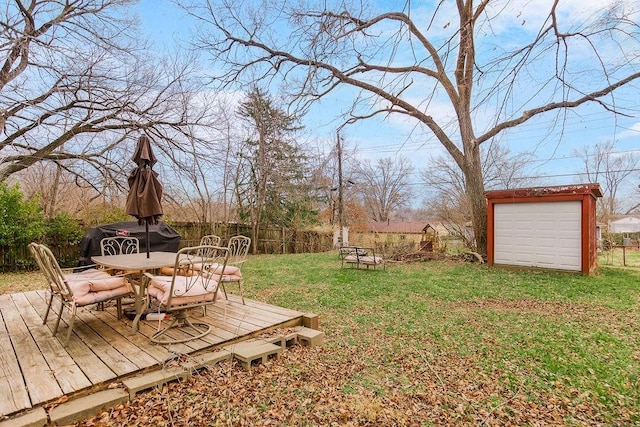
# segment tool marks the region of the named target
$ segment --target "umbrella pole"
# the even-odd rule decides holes
[[[146,250],[147,258],[150,258],[150,251],[149,232],[149,228],[148,221],[145,220],[145,230],[146,246]]]

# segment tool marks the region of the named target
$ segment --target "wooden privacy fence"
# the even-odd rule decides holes
[[[333,249],[333,236],[331,232],[323,232],[312,230],[301,230],[273,227],[260,228],[258,239],[251,244],[256,244],[257,253],[262,254],[312,253],[327,251]],[[171,225],[182,237],[180,246],[188,246],[199,242],[201,236],[208,234],[214,234],[222,237],[224,243],[231,237],[235,235],[243,235],[251,237],[251,226],[246,224],[228,223],[215,223],[207,224],[186,222],[184,223],[172,223]]]
[[[264,254],[311,253],[328,251],[333,248],[332,232],[305,231],[282,228],[268,227],[260,230],[260,234],[256,242],[252,241],[252,245],[256,245],[257,253]],[[197,244],[202,236],[208,234],[214,234],[222,237],[224,245],[233,235],[243,235],[251,237],[251,227],[245,224],[225,223],[212,223],[208,224],[183,222],[170,224],[181,236],[181,247],[191,246]],[[23,270],[31,270],[37,267],[25,243],[24,247],[18,246],[8,247],[0,245],[0,272]],[[78,244],[66,242],[51,242],[46,242],[63,267],[71,267],[76,266],[80,256]]]
[[[37,269],[37,265],[28,249],[27,245],[22,246],[0,246],[0,272],[27,270]],[[51,250],[62,267],[71,267],[76,266],[79,259],[79,248],[78,244],[72,244],[66,241],[61,243],[55,242],[44,242]]]

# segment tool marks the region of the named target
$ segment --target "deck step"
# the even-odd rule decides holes
[[[46,411],[42,407],[38,407],[23,414],[19,416],[6,420],[0,422],[0,427],[40,427],[45,426],[48,422],[48,416]]]
[[[49,411],[49,417],[51,422],[55,425],[68,425],[96,415],[103,409],[115,406],[120,403],[128,402],[129,394],[126,390],[120,389],[109,389],[63,403]]]
[[[309,346],[315,346],[322,345],[324,341],[324,332],[302,326],[299,326],[294,329],[297,335],[297,339],[301,344]]]
[[[266,362],[269,356],[274,355],[278,357],[283,350],[283,346],[270,343],[261,339],[253,339],[222,347],[226,350],[232,353],[235,358],[239,360],[244,369],[251,370],[251,364],[256,361]]]
[[[137,392],[147,390],[153,387],[160,387],[169,382],[184,380],[189,375],[188,371],[181,367],[174,367],[170,368],[165,368],[161,370],[147,373],[139,376],[124,380],[123,384],[126,390],[128,391],[130,400],[134,398]]]
[[[262,336],[259,338],[269,343],[281,346],[283,350],[288,348],[294,345],[298,344],[298,336],[296,332],[289,332],[291,333],[275,335],[267,337]]]

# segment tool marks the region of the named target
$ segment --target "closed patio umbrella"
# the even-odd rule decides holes
[[[158,174],[152,168],[157,161],[151,147],[151,141],[146,135],[142,135],[139,139],[136,149],[132,159],[137,164],[127,180],[130,188],[126,203],[126,213],[137,218],[140,225],[145,224],[145,233],[147,258],[149,258],[149,224],[156,225],[163,212],[161,201],[163,191],[162,186],[158,179]]]

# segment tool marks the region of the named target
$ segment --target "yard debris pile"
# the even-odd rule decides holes
[[[484,263],[485,261],[482,256],[474,252],[468,252],[457,254],[453,254],[441,252],[434,252],[421,251],[417,252],[412,252],[398,253],[391,255],[388,259],[388,261],[405,263],[414,262],[440,261],[443,260],[452,260],[470,262],[475,262]]]
[[[415,252],[397,253],[393,255],[389,259],[389,261],[400,262],[406,263],[409,262],[420,262],[441,260],[450,259],[452,258],[452,255],[444,253],[438,252],[429,252],[421,251],[419,252]]]

